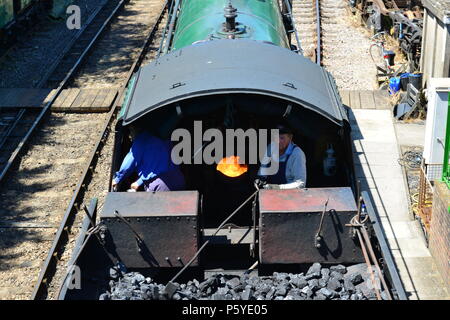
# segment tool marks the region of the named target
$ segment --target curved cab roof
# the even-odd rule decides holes
[[[127,125],[154,110],[185,99],[201,96],[228,93],[246,93],[266,95],[283,99],[299,104],[320,114],[339,125],[343,125],[343,120],[347,120],[345,111],[343,107],[332,76],[325,70],[308,59],[289,50],[271,44],[250,40],[232,40],[226,39],[201,42],[172,52],[158,58],[138,71],[125,105],[123,124]]]

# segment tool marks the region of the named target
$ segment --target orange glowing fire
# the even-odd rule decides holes
[[[226,176],[234,178],[239,176],[243,174],[248,171],[248,166],[245,164],[240,164],[239,161],[239,157],[237,156],[231,156],[222,159],[217,166],[216,169]]]

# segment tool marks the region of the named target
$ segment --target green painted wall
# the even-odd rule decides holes
[[[225,21],[224,14],[224,7],[228,5],[228,0],[181,0],[181,11],[177,23],[171,50],[179,49],[190,45],[195,42],[211,38],[226,38],[225,34],[221,33],[222,25]],[[239,29],[243,32],[236,35],[236,38],[244,38],[262,41],[267,41],[279,46],[288,48],[289,46],[281,15],[276,0],[232,0],[232,5],[238,10],[236,21],[245,27]]]

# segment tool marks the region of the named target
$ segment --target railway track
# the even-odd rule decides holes
[[[4,108],[0,108],[0,130],[1,140],[5,142],[0,145],[0,184],[14,163],[34,131],[40,123],[67,84],[88,54],[94,43],[104,30],[115,14],[124,4],[126,0],[106,0],[90,17],[84,26],[66,47],[62,54],[49,69],[47,74],[43,76],[38,85],[40,89],[48,82],[53,86],[57,86],[42,108]]]
[[[116,20],[133,14],[138,21],[141,29],[135,28],[135,34],[147,34],[156,19],[163,4],[163,0],[117,1],[110,0],[109,5],[109,16],[98,16],[101,21],[88,26],[101,26],[96,32],[92,32],[92,28],[86,27],[85,31],[90,30],[91,41],[82,48],[83,52],[76,59],[68,60],[63,58],[74,52],[68,50],[62,57],[67,67],[70,60],[74,63],[43,109],[0,109],[3,119],[0,123],[0,141],[5,146],[11,146],[10,139],[17,138],[21,146],[14,148],[14,154],[9,158],[8,169],[16,162],[17,167],[0,189],[0,246],[2,253],[0,257],[0,299],[28,299],[31,295],[37,299],[53,297],[51,275],[55,270],[54,260],[61,263],[65,260],[60,250],[67,245],[74,244],[70,241],[76,236],[77,228],[69,229],[76,222],[74,210],[80,207],[78,203],[71,200],[80,198],[91,191],[97,195],[105,190],[105,186],[93,179],[89,185],[89,191],[85,182],[77,186],[76,181],[83,175],[83,180],[93,171],[89,168],[83,171],[86,160],[93,166],[101,166],[103,161],[110,161],[111,158],[105,150],[99,155],[106,142],[108,151],[113,149],[106,141],[117,103],[117,98],[109,114],[73,114],[49,113],[50,108],[57,98],[59,92],[83,72],[84,61],[99,51],[106,52],[108,48],[100,42],[106,37],[114,38],[114,30],[107,25],[115,15],[114,25],[121,29],[130,21],[121,22]],[[123,50],[139,50],[146,36],[142,36],[141,43],[131,42],[123,46]],[[128,79],[121,74],[112,85],[125,84]],[[131,71],[136,63],[136,58],[129,56],[127,69]],[[31,291],[42,266],[42,272],[34,293]],[[109,177],[109,165],[106,165],[107,179],[105,179],[107,192]],[[136,8],[146,8],[146,14],[139,12]],[[34,110],[34,114],[27,116],[29,110]],[[17,134],[19,127],[22,131],[22,136]],[[118,37],[115,41],[120,42],[124,38]],[[40,264],[45,260],[44,267]],[[53,254],[48,254],[50,248]]]
[[[370,57],[369,50],[371,44],[370,35],[355,22],[346,9],[348,5],[345,0],[292,0],[292,11],[295,21],[295,25],[300,41],[304,56],[323,67],[332,74],[339,89],[352,90],[371,90],[375,88],[375,81],[376,69]]]
[[[348,3],[343,0],[320,0],[321,6],[322,54],[322,65],[334,76],[337,85],[339,89],[350,90],[369,90],[378,89],[376,78],[377,71],[369,52],[370,47],[373,42],[370,39],[371,35],[368,30],[360,26],[359,22],[348,10]]]
[[[84,166],[83,172],[78,181],[77,186],[57,232],[51,248],[43,265],[36,285],[32,294],[32,299],[42,299],[47,298],[54,299],[58,298],[58,290],[64,280],[68,260],[74,247],[74,241],[78,234],[77,226],[82,220],[84,213],[82,206],[83,201],[88,202],[91,197],[98,197],[100,191],[100,197],[105,196],[109,186],[112,155],[113,138],[110,134],[111,128],[115,122],[116,108],[121,105],[121,98],[134,71],[141,65],[145,57],[148,61],[157,54],[152,44],[157,43],[162,34],[158,32],[160,26],[164,21],[167,5],[164,5],[158,14],[154,19],[154,23],[140,49],[140,53],[136,56],[132,65],[128,70],[126,77],[121,79],[122,84],[121,89],[113,104],[112,108],[103,124],[102,130],[100,130],[94,146]],[[141,0],[139,4],[145,8],[145,3],[162,3],[157,0]],[[80,77],[88,77],[89,66],[86,70],[80,72]],[[100,200],[98,205],[102,205],[103,199]],[[99,190],[93,185],[101,186]]]
[[[57,20],[49,19],[46,11],[39,14],[38,23],[31,29],[24,30],[21,34],[17,36],[17,40],[0,59],[0,88],[37,88],[54,64],[60,59],[62,54],[67,50],[79,35],[81,30],[68,30],[65,19]],[[72,4],[80,6],[81,24],[82,27],[86,26],[91,18],[108,0],[73,0]]]
[[[63,82],[67,82],[78,69],[85,58],[104,30],[109,24],[120,8],[125,4],[126,0],[106,0],[104,3],[92,16],[84,28],[80,31],[78,36],[67,51],[63,53],[62,57],[49,69],[47,74],[41,82],[41,85],[45,84],[45,87],[50,88],[58,87]]]
[[[338,55],[346,55],[345,50],[348,48],[341,49],[341,43],[339,37],[338,38],[339,33],[344,31],[341,25],[341,21],[345,19],[348,14],[345,8],[345,4],[343,0],[320,0],[321,25],[322,39],[322,63],[326,68],[331,67],[335,61],[331,62],[330,58],[338,52]]]
[[[129,61],[135,59],[140,55],[141,45],[146,38],[139,34],[135,34],[132,30],[145,27],[143,21],[152,21],[155,15],[159,13],[162,0],[156,1],[143,0],[139,1],[134,1],[133,9],[121,15],[118,23],[113,24],[110,32],[100,39],[99,44],[104,50],[96,50],[90,54],[86,61],[77,73],[69,87],[75,87],[79,88],[88,86],[105,88],[123,85],[123,79],[126,78],[130,68]],[[155,48],[150,45],[148,56],[152,56]],[[139,12],[142,17],[138,22],[135,18],[136,12]],[[124,28],[123,25],[128,25],[128,28]],[[157,33],[156,37],[161,36]],[[156,32],[160,32],[159,28]],[[119,41],[115,38],[121,39]]]
[[[320,48],[321,50],[320,42],[321,38],[320,27],[320,13],[319,15],[320,8],[318,9],[319,0],[292,0],[292,13],[295,20],[295,24],[303,52],[304,56],[309,58],[314,62],[320,62]]]

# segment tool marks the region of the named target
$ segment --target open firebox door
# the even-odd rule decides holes
[[[248,166],[244,164],[240,164],[239,161],[239,156],[231,156],[223,158],[218,164],[217,163],[216,169],[224,175],[231,178],[235,178],[240,176],[244,174],[248,171]]]

